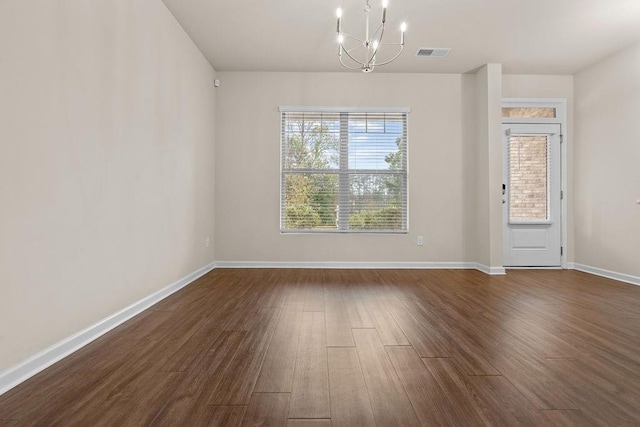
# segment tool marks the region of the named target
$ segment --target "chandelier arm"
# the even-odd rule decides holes
[[[383,33],[384,31],[384,23],[382,23],[376,30],[372,35],[371,38],[374,39],[377,33],[382,29]],[[381,35],[380,39],[381,41],[381,37],[382,37]]]
[[[403,50],[403,46],[402,45],[399,51],[394,57],[387,61],[382,63],[376,64],[374,65],[378,66],[381,66],[386,65],[390,63],[399,57]]]
[[[370,60],[367,61],[370,63],[372,62],[370,61],[374,61],[374,65],[378,65],[379,64],[375,64],[375,57],[380,47],[380,43],[378,43],[378,44],[372,55]],[[382,38],[384,34],[384,30],[385,28],[384,24],[385,23],[381,24],[381,31],[379,40],[382,40]]]
[[[357,38],[347,33],[342,33],[342,35],[347,37],[360,43],[364,43],[366,41]]]
[[[359,70],[362,68],[360,67],[353,67],[345,64],[343,61],[342,57],[340,55],[339,60],[340,64],[344,67],[351,70]]]
[[[366,66],[366,64],[356,59],[343,47],[343,50],[346,55],[353,61],[356,63],[360,64],[362,67]]]

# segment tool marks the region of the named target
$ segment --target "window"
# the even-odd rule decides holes
[[[544,222],[549,221],[549,150],[548,137],[544,135],[517,135],[513,134],[509,136],[508,148],[509,216],[509,223],[519,223]]]
[[[407,232],[407,112],[282,111],[281,133],[281,232]]]
[[[505,118],[556,118],[556,107],[502,107],[502,117]]]

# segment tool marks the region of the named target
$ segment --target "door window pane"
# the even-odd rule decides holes
[[[509,136],[509,222],[533,222],[549,220],[548,149],[548,136],[513,135]]]
[[[505,118],[556,118],[556,108],[552,107],[502,107],[502,117]]]

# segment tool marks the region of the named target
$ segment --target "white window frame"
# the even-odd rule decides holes
[[[408,117],[411,109],[407,107],[319,107],[279,106],[280,131],[281,135],[280,140],[280,211],[280,230],[281,234],[407,234],[409,229],[409,173],[408,160],[409,156],[408,147]],[[365,230],[354,230],[338,228],[334,230],[298,229],[286,229],[285,224],[285,219],[283,213],[283,199],[284,192],[282,188],[284,184],[284,161],[282,149],[283,147],[283,139],[282,127],[283,113],[307,113],[315,113],[396,113],[406,114],[405,125],[405,152],[406,152],[404,169],[405,195],[406,199],[404,203],[406,207],[402,217],[403,229],[399,230],[377,230],[373,229]],[[340,175],[351,173],[354,171],[347,168],[343,171],[343,163],[340,166]]]

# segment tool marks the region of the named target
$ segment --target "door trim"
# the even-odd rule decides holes
[[[573,249],[568,247],[568,195],[567,182],[568,178],[567,163],[567,147],[569,139],[567,121],[567,102],[566,98],[502,98],[502,107],[552,107],[556,109],[556,118],[540,118],[532,119],[510,118],[502,118],[502,124],[530,124],[534,123],[547,124],[553,123],[560,124],[561,130],[561,181],[560,186],[563,196],[561,200],[561,246],[563,249],[561,256],[561,267],[566,270],[567,266],[568,254]],[[503,183],[505,178],[503,175]]]

